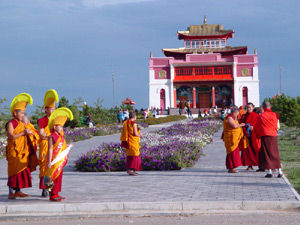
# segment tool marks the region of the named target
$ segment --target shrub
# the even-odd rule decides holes
[[[282,94],[276,96],[271,99],[268,98],[264,100],[270,102],[272,106],[272,110],[280,114],[280,121],[284,123],[289,126],[293,126],[300,127],[300,97],[295,98]]]

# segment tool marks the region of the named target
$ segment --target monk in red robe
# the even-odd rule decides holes
[[[239,144],[244,135],[243,132],[242,127],[246,125],[244,124],[239,124],[237,118],[239,111],[237,107],[233,107],[230,114],[224,119],[224,128],[222,138],[224,142],[226,150],[227,155],[226,158],[226,169],[227,167],[229,173],[237,173],[237,172],[236,168],[243,165],[242,164],[240,155]]]
[[[50,115],[48,127],[52,134],[48,137],[48,150],[46,160],[47,164],[45,173],[44,174],[44,179],[48,182],[44,182],[45,186],[50,189],[50,201],[61,201],[65,199],[65,197],[60,196],[58,192],[61,192],[62,185],[63,169],[67,163],[69,155],[70,146],[67,146],[66,141],[64,137],[63,127],[67,119],[73,120],[73,113],[67,108],[63,107],[57,109]]]
[[[45,93],[44,100],[44,104],[45,116],[39,119],[38,120],[39,132],[40,136],[39,147],[39,153],[40,171],[39,175],[40,181],[39,188],[43,190],[41,196],[43,197],[47,197],[50,195],[49,194],[45,185],[44,184],[44,174],[46,170],[47,162],[46,163],[46,158],[48,151],[48,138],[51,134],[51,133],[48,127],[49,118],[56,108],[55,103],[59,101],[58,95],[56,91],[54,89],[50,89]]]
[[[260,152],[259,163],[262,169],[269,170],[265,177],[269,178],[273,177],[272,172],[273,169],[278,169],[278,177],[282,177],[281,165],[278,147],[277,141],[278,123],[279,119],[279,115],[271,111],[271,104],[268,102],[264,102],[262,106],[264,111],[258,118],[257,122],[254,128],[256,131],[257,137],[261,139],[261,145]]]
[[[253,170],[253,166],[257,166],[258,164],[258,152],[253,148],[252,139],[252,131],[255,124],[259,115],[253,111],[254,109],[254,104],[252,103],[248,103],[247,106],[247,113],[241,116],[240,123],[244,123],[246,126],[243,127],[244,136],[245,142],[240,147],[241,151],[241,157],[243,165],[244,166],[248,166],[247,170]]]
[[[15,97],[12,101],[10,108],[13,118],[6,126],[7,137],[6,156],[8,163],[8,180],[7,185],[9,188],[9,192],[8,199],[15,199],[18,197],[29,197],[29,195],[23,193],[20,189],[25,188],[32,187],[31,173],[29,167],[28,169],[29,149],[27,135],[32,134],[31,130],[26,128],[22,121],[25,115],[25,110],[28,103],[31,105],[33,101],[31,96],[26,93],[21,93]]]

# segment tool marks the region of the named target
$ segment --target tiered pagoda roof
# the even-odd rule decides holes
[[[204,17],[204,24],[200,25],[190,25],[186,31],[177,31],[178,39],[188,41],[197,41],[199,42],[203,40],[218,40],[218,44],[221,39],[225,42],[228,38],[233,38],[234,31],[232,29],[228,30],[225,30],[222,25],[218,24],[207,24],[206,17]],[[174,48],[166,49],[162,49],[163,53],[168,57],[173,57],[179,59],[184,59],[186,54],[195,54],[216,53],[220,53],[224,56],[230,56],[240,54],[247,54],[247,46],[239,46],[235,47],[227,46],[227,41],[225,46],[213,46],[209,47],[200,45],[196,47]]]
[[[178,31],[177,36],[178,34],[178,39],[194,39],[213,38],[232,38],[233,36],[234,31],[232,30],[224,30],[222,25],[218,24],[204,24],[202,25],[190,25],[187,29],[186,31]]]

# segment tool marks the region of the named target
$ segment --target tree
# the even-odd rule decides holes
[[[299,96],[295,98],[281,94],[282,95],[274,96],[272,99],[268,98],[264,100],[270,102],[272,106],[272,110],[280,114],[280,121],[284,123],[289,126],[295,126],[300,127],[300,98]]]
[[[64,107],[68,107],[69,105],[69,100],[67,100],[67,99],[64,95],[59,101],[58,109],[59,108]]]

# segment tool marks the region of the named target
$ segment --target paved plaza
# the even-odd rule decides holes
[[[12,200],[7,200],[7,186],[6,161],[1,159],[0,213],[24,212],[22,208],[25,204],[28,210],[35,210],[42,212],[46,212],[56,205],[54,211],[78,211],[82,208],[93,210],[98,210],[98,203],[104,204],[101,209],[106,210],[142,209],[171,210],[195,209],[193,203],[199,203],[198,207],[207,207],[215,205],[221,206],[221,209],[232,208],[240,209],[247,206],[257,209],[269,206],[273,202],[277,204],[281,202],[290,206],[300,206],[297,196],[285,178],[274,178],[270,179],[264,178],[265,173],[247,172],[245,167],[238,168],[239,174],[228,174],[225,168],[225,148],[220,138],[221,130],[215,134],[212,143],[205,147],[204,154],[193,168],[187,168],[180,171],[141,171],[139,176],[129,176],[124,172],[96,173],[78,172],[74,170],[74,162],[81,153],[89,150],[103,142],[119,141],[119,134],[102,137],[95,137],[88,140],[75,143],[70,155],[70,160],[64,171],[62,195],[67,199],[62,203],[54,203],[40,196],[41,192],[38,188],[38,172],[32,173],[34,187],[23,191],[30,194],[31,198]],[[168,125],[155,125],[142,131],[148,132]],[[274,208],[282,209],[280,204]]]

